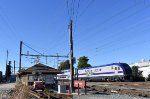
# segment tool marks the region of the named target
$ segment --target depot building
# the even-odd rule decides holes
[[[50,84],[54,84],[56,79],[57,74],[61,72],[57,69],[55,69],[46,65],[39,63],[40,64],[35,64],[35,65],[28,68],[24,70],[20,70],[22,71],[19,73],[18,72],[17,78],[17,82],[21,82],[23,84],[28,86],[29,85],[33,85],[34,81],[40,81],[38,80],[43,81],[45,81],[45,84],[49,85]]]

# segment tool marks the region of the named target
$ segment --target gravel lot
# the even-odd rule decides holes
[[[80,96],[76,95],[73,96],[73,99],[150,99],[150,98],[145,97],[136,95],[132,95],[134,94],[130,93],[131,94],[127,93],[125,94],[119,93],[119,91],[115,93],[109,92],[111,91],[106,88],[115,89],[113,90],[120,88],[118,89],[122,89],[120,91],[124,89],[130,89],[128,90],[132,89],[139,90],[141,91],[145,89],[145,91],[149,92],[150,89],[149,88],[150,86],[149,85],[150,83],[137,83],[129,82],[131,83],[127,82],[129,83],[124,82],[122,83],[123,82],[116,83],[112,82],[114,83],[98,82],[94,83],[91,82],[86,84],[89,86],[94,86],[92,87],[87,88],[87,95],[84,95],[84,90],[80,90],[81,95]],[[8,83],[6,84],[0,84],[0,99],[6,99],[10,98],[10,94],[11,92],[15,87],[15,83]],[[107,91],[101,91],[93,90],[94,87],[94,89],[99,88],[101,88],[99,89],[103,88],[103,87],[107,89]],[[77,89],[76,92],[77,94]]]
[[[84,95],[78,96],[74,96],[73,99],[150,99],[148,98],[135,96],[125,95],[115,94],[111,94],[109,95]]]
[[[9,83],[5,84],[0,84],[0,99],[6,99],[10,96],[8,95],[15,87],[15,83]]]
[[[76,95],[74,95],[74,99],[150,99],[150,82],[87,82],[87,87],[88,85],[87,91],[87,95],[82,95],[84,94],[84,90],[80,90],[81,95],[80,96]]]

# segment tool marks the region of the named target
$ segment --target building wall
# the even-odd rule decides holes
[[[142,76],[147,78],[150,73],[150,67],[143,67],[138,69],[141,71],[143,71],[142,75],[143,74],[144,75]]]
[[[49,74],[44,74],[38,75],[31,74],[27,75],[27,83],[30,85],[32,85],[34,81],[36,81],[40,80],[45,81],[45,84],[53,84],[55,82],[54,79],[54,77],[57,75]]]
[[[21,83],[25,85],[28,85],[27,81],[28,83],[27,75],[22,75],[21,78]]]
[[[144,71],[142,73],[144,78],[145,76],[147,78],[150,73],[150,60],[142,60],[140,61],[129,65],[132,67],[133,66],[138,66],[140,71]]]

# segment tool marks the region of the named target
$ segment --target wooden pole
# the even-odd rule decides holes
[[[70,88],[71,93],[74,92],[74,78],[73,77],[74,73],[73,70],[74,72],[73,68],[74,70],[73,65],[73,43],[72,30],[72,20],[70,20],[70,73],[71,77],[70,82],[70,86],[71,90]]]
[[[19,73],[21,70],[21,63],[22,59],[21,61],[22,51],[22,41],[20,41],[20,54],[19,67]]]

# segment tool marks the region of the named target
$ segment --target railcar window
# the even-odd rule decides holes
[[[120,70],[120,67],[118,67],[118,70]]]
[[[101,71],[101,69],[98,70]]]
[[[115,70],[117,70],[117,67],[115,67]]]
[[[95,69],[95,72],[98,72],[98,69]]]
[[[67,78],[65,76],[61,76],[63,77],[59,77],[62,78]]]

